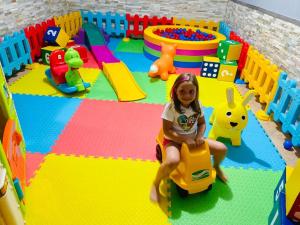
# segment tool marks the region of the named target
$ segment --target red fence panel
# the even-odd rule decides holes
[[[31,51],[31,55],[32,61],[36,61],[39,56],[40,58],[41,54],[41,49],[43,46],[43,39],[45,31],[46,31],[49,26],[55,26],[55,22],[53,18],[51,19],[46,20],[48,21],[44,21],[41,23],[26,27],[24,30],[27,39],[28,39]]]
[[[167,17],[158,18],[157,16],[150,17],[146,15],[142,17],[139,17],[141,16],[135,14],[134,16],[130,15],[131,14],[126,14],[126,19],[128,22],[128,26],[126,32],[126,37],[135,36],[133,37],[138,37],[142,36],[144,31],[148,26],[163,25],[172,25],[173,23],[173,18],[168,19]]]
[[[247,54],[249,47],[249,43],[248,43],[245,41],[234,32],[232,30],[230,33],[230,39],[241,43],[242,44],[242,48],[240,56],[240,59],[238,61],[238,72],[239,70],[240,74],[245,66],[247,55]]]

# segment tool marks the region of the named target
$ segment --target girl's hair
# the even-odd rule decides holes
[[[196,95],[195,99],[191,104],[192,110],[198,113],[201,113],[201,110],[198,99],[199,95],[199,89],[198,82],[195,75],[193,74],[187,73],[183,73],[178,76],[173,85],[171,92],[171,98],[173,101],[175,106],[175,110],[179,113],[182,113],[181,108],[181,103],[178,98],[177,93],[177,89],[180,84],[187,81],[191,81],[196,88]]]

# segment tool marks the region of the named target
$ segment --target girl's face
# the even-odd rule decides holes
[[[187,107],[195,100],[197,92],[196,86],[190,81],[185,81],[178,85],[176,92],[178,99],[181,103],[183,106]]]

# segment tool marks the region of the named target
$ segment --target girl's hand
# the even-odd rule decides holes
[[[184,142],[187,144],[190,149],[192,149],[196,147],[196,143],[195,140],[194,140],[191,138],[187,138]]]
[[[195,139],[195,141],[196,147],[200,147],[204,142],[205,141],[204,137],[200,136],[199,138],[198,135]]]

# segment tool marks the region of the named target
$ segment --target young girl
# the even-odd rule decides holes
[[[180,153],[181,145],[184,141],[190,148],[195,148],[201,145],[204,141],[204,137],[203,137],[206,127],[204,115],[198,99],[199,91],[198,83],[196,77],[191,74],[186,73],[180,75],[176,80],[171,91],[171,102],[167,103],[162,114],[164,138],[163,144],[166,150],[166,158],[161,165],[151,188],[150,199],[155,202],[159,202],[159,186],[162,179],[169,177],[170,173],[176,168],[180,161]],[[214,167],[216,170],[217,176],[224,182],[228,181],[220,167],[220,164],[225,157],[227,150],[226,146],[222,143],[214,140],[206,139],[210,148],[210,152],[214,155]]]

